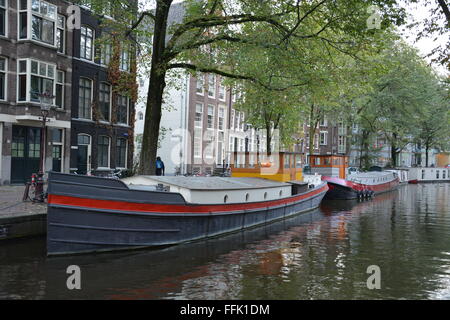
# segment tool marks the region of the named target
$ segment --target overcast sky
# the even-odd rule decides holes
[[[422,38],[421,40],[416,42],[416,37],[419,30],[409,29],[405,28],[407,29],[402,33],[405,40],[410,44],[419,49],[419,51],[424,57],[431,53],[432,49],[439,46],[441,47],[445,46],[448,39],[449,34],[439,36],[436,41],[431,37]],[[408,23],[419,22],[423,22],[429,15],[429,8],[427,8],[421,4],[413,4],[409,3],[403,6],[406,10],[408,14]],[[435,64],[434,67],[439,73],[449,75],[449,72],[443,66]],[[424,58],[429,62],[431,61],[431,58]],[[442,23],[445,23],[444,19],[442,19]]]

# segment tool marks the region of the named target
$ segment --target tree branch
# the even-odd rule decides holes
[[[202,28],[219,26],[240,24],[248,22],[264,22],[272,25],[284,32],[289,33],[287,32],[291,31],[273,18],[287,14],[284,12],[280,14],[256,16],[251,14],[247,14],[224,16],[206,16],[186,22],[178,27],[173,34],[167,45],[167,48],[170,49],[174,47],[177,40],[186,32],[192,29],[197,28]]]
[[[143,11],[137,21],[133,23],[133,24],[130,28],[126,33],[125,36],[128,37],[132,32],[133,31],[137,28],[145,17],[148,16],[154,20],[155,20],[155,18],[154,14],[150,11]]]
[[[258,79],[254,77],[245,75],[241,75],[217,69],[217,68],[206,67],[202,67],[189,63],[179,62],[181,63],[173,63],[167,65],[167,69],[173,69],[178,68],[187,69],[200,72],[207,73],[212,73],[226,77],[234,79],[251,81],[251,82],[255,83],[268,90],[277,91],[284,91],[289,89],[295,87],[303,86],[308,84],[308,82],[304,83],[293,84],[285,87],[272,87],[264,83]]]

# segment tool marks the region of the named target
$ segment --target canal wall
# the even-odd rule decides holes
[[[22,198],[25,186],[0,186],[0,241],[8,239],[34,236],[46,234],[47,214],[47,206],[43,203],[32,203],[31,201],[23,202]]]
[[[39,214],[27,214],[16,216],[4,216],[0,217],[0,240],[26,237],[42,235],[46,234],[47,214],[45,213],[41,213]]]

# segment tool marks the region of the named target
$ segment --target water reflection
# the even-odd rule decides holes
[[[63,299],[93,298],[110,299],[349,299],[450,298],[450,213],[449,184],[403,185],[398,191],[380,195],[369,201],[327,201],[318,210],[276,223],[223,237],[206,241],[157,250],[52,258],[45,258],[45,238],[4,243],[0,247],[0,298]],[[65,286],[67,275],[64,270],[71,264],[80,265],[82,272],[82,291],[68,291]],[[366,286],[367,275],[366,270],[369,265],[378,265],[381,269],[381,290],[369,290]]]

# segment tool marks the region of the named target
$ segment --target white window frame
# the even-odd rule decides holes
[[[99,83],[99,92],[98,101],[99,105],[102,101],[100,101],[101,85],[104,84],[108,85],[109,87],[109,120],[102,120],[104,119],[99,120],[100,122],[111,123],[112,113],[112,86],[110,83],[103,81]],[[127,119],[128,121],[128,117],[127,115]],[[101,110],[100,111],[101,113]]]
[[[65,72],[61,70],[56,70],[55,89],[54,93],[55,95],[55,106],[59,109],[64,109],[65,105]],[[61,106],[57,106],[56,103],[56,90],[58,85],[61,85],[62,87],[62,104]],[[59,74],[62,74],[62,82],[59,81]]]
[[[220,101],[226,101],[226,87],[223,85],[222,80],[223,82],[222,78],[219,82],[219,91],[218,96]]]
[[[57,8],[55,4],[50,3],[46,1],[38,0],[27,0],[27,9],[20,9],[20,0],[17,3],[18,12],[17,18],[18,16],[17,23],[17,37],[18,41],[30,40],[45,46],[50,46],[48,47],[56,48],[57,17],[58,17]],[[33,39],[32,34],[32,20],[33,15],[34,15],[40,18],[48,20],[54,23],[53,38],[53,44],[48,43],[44,41],[37,39]],[[20,13],[27,13],[27,30],[25,38],[20,38]],[[45,14],[41,13],[41,9],[42,7],[41,3],[45,3],[49,8],[49,6],[54,8],[54,18],[49,17]],[[39,2],[39,12],[33,11],[32,6],[33,1]]]
[[[195,106],[194,123],[194,127],[197,128],[202,128],[203,126],[203,110],[204,112],[203,104],[198,102],[197,102]],[[201,114],[200,119],[200,121],[196,121],[197,113],[199,113]],[[198,111],[197,107],[201,106],[201,112]]]
[[[116,139],[116,156],[115,154],[116,162],[116,168],[121,169],[127,169],[127,164],[128,146],[128,139],[119,137],[117,138]],[[125,167],[117,166],[117,141],[120,139],[125,140]]]
[[[345,153],[346,149],[346,137],[343,135],[339,135],[338,138],[338,153]],[[342,144],[341,142],[340,138],[341,140],[342,138]]]
[[[78,81],[78,85],[81,79],[89,80],[91,82],[91,86],[90,103],[91,104],[90,111],[90,118],[81,118],[80,115],[79,110],[80,112],[79,98],[78,101],[78,119],[81,119],[92,120],[93,116],[93,98],[94,82],[92,79],[85,77],[80,77]],[[78,93],[80,89],[80,86],[78,86]]]
[[[54,142],[52,136],[52,140],[51,142],[52,148],[54,145],[61,146],[61,172],[64,172],[64,157],[65,153],[64,152],[65,130],[61,128],[51,128],[54,130],[61,130],[61,142]],[[52,161],[53,159],[53,148],[52,149]]]
[[[127,98],[126,99],[126,123],[120,122],[119,123],[117,118],[116,124],[121,125],[129,126],[129,116],[130,100],[128,96],[120,94],[117,94],[116,97],[116,108],[119,108],[118,101],[119,96]]]
[[[4,0],[5,2],[4,6],[0,6],[0,8],[4,9],[5,11],[5,18],[4,35],[0,35],[0,37],[8,38],[9,25],[8,24],[8,0]]]
[[[215,106],[211,104],[208,104],[207,109],[207,129],[210,130],[214,130],[215,112]],[[211,119],[211,128],[210,125],[209,116],[213,117]],[[212,115],[210,115],[210,110],[212,109]]]
[[[194,158],[202,158],[203,144],[203,129],[200,127],[194,127],[193,137],[194,145],[193,152]]]
[[[204,74],[200,74],[198,78],[196,78],[196,94],[203,96],[205,91],[205,79]],[[201,87],[201,91],[199,91],[199,84],[201,84],[200,89]]]
[[[130,70],[131,62],[130,51],[128,47],[126,48],[122,48],[120,54],[119,69],[122,71],[129,72]]]
[[[217,120],[218,118],[217,127],[219,131],[223,131],[225,130],[226,116],[225,112],[226,108],[227,107],[221,106],[219,106],[218,109],[218,115]],[[220,119],[222,119],[222,129],[220,126]]]
[[[4,98],[0,98],[0,101],[7,101],[8,85],[8,60],[6,57],[2,56],[0,56],[0,60],[1,59],[5,61],[5,68],[4,70],[0,70],[0,73],[4,74],[5,83],[4,84]]]
[[[86,145],[88,146],[87,151],[87,172],[91,172],[92,168],[92,144],[93,146],[92,136],[88,134],[84,133],[80,133],[78,134],[77,135],[77,146],[82,145]],[[89,138],[89,143],[87,144],[79,144],[78,142],[79,136],[85,136]]]
[[[101,46],[100,59],[100,65],[104,66],[108,66],[111,60],[112,54],[112,47],[110,43],[105,43]]]
[[[42,77],[48,79],[52,79],[53,81],[53,90],[52,94],[54,95],[56,92],[56,86],[57,68],[56,64],[50,63],[43,61],[35,59],[26,58],[24,59],[17,59],[17,79],[16,90],[17,88],[16,99],[17,103],[34,103],[39,104],[39,101],[35,101],[31,100],[31,78],[34,74],[34,76]],[[19,86],[20,82],[19,79],[20,75],[26,74],[26,97],[24,101],[19,101]],[[20,61],[26,61],[26,72],[20,72]],[[31,67],[33,62],[37,62],[38,73],[32,73]],[[46,65],[46,75],[40,74],[41,65]],[[53,67],[53,78],[49,74],[49,66]]]
[[[213,98],[217,97],[216,96],[216,78],[215,74],[208,74],[208,97]],[[212,79],[213,81],[213,82],[211,81]]]
[[[241,112],[237,111],[236,114],[236,120],[235,131],[240,131],[241,125],[240,127],[241,119]]]
[[[319,136],[320,140],[320,145],[328,145],[328,132],[326,131],[320,131],[320,138]],[[323,141],[322,139],[323,137]]]
[[[80,29],[80,44],[79,42],[80,51],[79,53],[80,59],[87,61],[93,62],[95,58],[95,29],[87,25],[82,25]],[[82,33],[83,28],[87,30],[88,29],[90,29],[92,32],[92,38],[91,51],[91,55],[90,59],[82,56],[82,48],[81,41],[82,37],[84,37]],[[86,44],[84,48],[85,48],[84,53],[83,55],[85,55],[86,51]],[[86,39],[88,38],[87,34],[86,36],[85,35]]]
[[[55,44],[57,48],[57,52],[61,54],[65,54],[66,52],[66,27],[65,29],[66,23],[66,17],[64,16],[65,15],[57,14],[57,23],[56,30],[57,34],[55,36]],[[62,37],[62,47],[63,51],[59,51],[59,48],[57,39],[59,31],[62,31],[63,36]],[[63,20],[62,26],[59,25],[59,21],[61,17]]]
[[[106,169],[110,169],[111,151],[111,137],[110,137],[106,135],[99,135],[97,141],[97,169],[101,169],[99,170]],[[107,167],[99,166],[99,150],[98,145],[99,147],[99,141],[100,137],[107,137],[108,139],[108,155],[107,157],[108,163]]]
[[[235,120],[236,113],[234,109],[231,110],[231,114],[230,129],[233,130],[234,130],[234,118]]]

